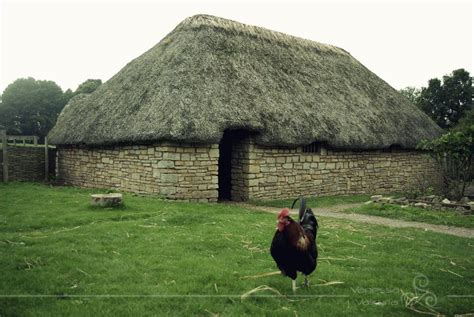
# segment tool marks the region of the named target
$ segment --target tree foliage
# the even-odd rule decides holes
[[[421,88],[421,92],[417,100],[417,105],[435,121],[442,128],[453,128],[468,110],[472,109],[472,80],[469,73],[463,69],[459,69],[452,72],[452,74],[444,76],[442,81],[436,78],[429,80],[428,87]]]
[[[45,136],[55,123],[58,115],[66,103],[62,90],[57,84],[52,81],[36,80],[32,77],[24,79],[18,79],[8,86],[4,91],[2,95],[2,101],[0,104],[0,124],[4,126],[9,134],[16,134]]]
[[[89,79],[84,82],[80,84],[74,93],[74,95],[76,95],[82,93],[89,94],[95,91],[102,83],[103,82],[99,79]]]
[[[6,128],[8,134],[31,135],[36,135],[42,137],[46,136],[56,122],[58,115],[71,98],[80,93],[91,93],[97,89],[103,82],[99,79],[89,79],[79,85],[75,92],[69,89],[64,92],[57,84],[52,81],[36,80],[30,77],[16,80],[5,89],[0,99],[0,124]]]
[[[413,104],[417,105],[419,97],[421,93],[421,89],[415,87],[409,86],[399,90],[399,92],[412,102]]]
[[[427,142],[421,142],[421,148],[432,152],[442,171],[445,188],[445,194],[457,199],[463,197],[466,186],[473,180],[474,176],[473,156],[474,154],[474,123],[471,124],[462,129],[455,131],[451,131],[434,140]]]
[[[474,108],[473,106],[470,110],[466,111],[463,117],[459,120],[457,125],[455,126],[453,130],[458,131],[462,131],[467,129],[472,125],[474,124]]]

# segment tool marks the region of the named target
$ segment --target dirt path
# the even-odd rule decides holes
[[[407,221],[376,216],[351,213],[341,213],[340,211],[360,206],[362,205],[358,203],[356,204],[345,204],[313,210],[317,216],[329,217],[333,218],[344,219],[353,221],[387,226],[397,228],[415,228],[446,234],[462,237],[474,238],[474,229],[465,228],[450,226],[429,224],[427,223],[411,221]],[[280,211],[280,208],[259,206],[244,203],[240,203],[239,205],[246,208],[253,209],[276,214]],[[297,210],[292,210],[291,214],[297,214]]]

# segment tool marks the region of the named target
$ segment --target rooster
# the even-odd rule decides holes
[[[299,222],[297,222],[290,217],[288,208],[282,209],[278,215],[277,228],[270,249],[271,254],[282,274],[291,278],[293,292],[296,292],[296,286],[297,270],[305,275],[304,286],[308,286],[308,276],[316,269],[318,252],[317,251],[316,238],[318,227],[317,219],[311,209],[306,207],[305,199],[301,197],[300,201],[299,218]],[[294,206],[296,199],[292,207]]]

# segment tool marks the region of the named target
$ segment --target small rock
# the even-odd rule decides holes
[[[407,208],[411,206],[408,205],[404,205],[400,206],[400,208]]]
[[[460,201],[459,199],[459,203],[464,204],[466,204],[470,202],[470,199],[467,197],[463,197]]]
[[[429,205],[427,203],[417,202],[419,203],[415,203],[414,206],[414,207],[423,208],[428,208]]]
[[[441,204],[437,203],[436,203],[432,205],[432,209],[439,210],[444,210],[443,206]]]
[[[122,194],[118,193],[111,193],[109,194],[95,194],[91,195],[91,205],[93,206],[106,207],[111,207],[118,206],[122,204],[123,204],[123,199]]]
[[[384,197],[381,195],[374,195],[370,197],[371,201],[373,202],[377,202],[382,198]]]
[[[435,198],[437,196],[433,195],[428,195],[430,196],[425,196],[420,198],[420,199],[428,202],[432,202]]]
[[[474,202],[468,202],[467,205],[469,206],[470,210],[474,210]]]
[[[451,204],[451,201],[448,199],[446,198],[442,200],[442,203],[447,204]]]
[[[399,198],[393,199],[392,199],[391,203],[395,204],[404,205],[408,204],[408,200],[404,197]]]
[[[381,203],[390,203],[388,204],[392,203],[392,197],[383,197],[379,199],[378,202]]]

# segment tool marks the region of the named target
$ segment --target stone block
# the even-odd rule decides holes
[[[218,158],[219,156],[219,149],[212,149],[210,150],[209,151],[209,157],[214,158]]]
[[[161,174],[161,176],[160,178],[163,183],[177,183],[178,181],[178,175],[176,174]]]
[[[179,160],[181,159],[181,155],[180,153],[172,152],[167,152],[163,153],[163,160]]]
[[[257,179],[250,179],[248,182],[248,186],[251,187],[258,186],[259,182],[259,180]]]
[[[174,161],[162,160],[163,161],[159,161],[157,165],[158,168],[173,168],[175,165]]]
[[[268,183],[276,183],[278,180],[277,176],[267,176],[265,180]]]
[[[161,194],[167,196],[175,194],[177,190],[177,188],[172,186],[162,186],[159,191],[160,193]]]

